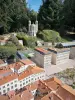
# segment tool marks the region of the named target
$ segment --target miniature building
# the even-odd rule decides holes
[[[26,60],[24,60],[20,60],[22,61],[12,64],[11,64],[7,66],[0,69],[0,94],[5,94],[9,91],[15,90],[18,89],[18,90],[24,87],[25,86],[26,86],[39,80],[39,79],[44,80],[45,78],[45,71],[41,68],[37,67],[36,64],[29,60],[24,61]]]
[[[32,25],[30,20],[29,22],[28,29],[28,31],[29,35],[32,36],[36,36],[36,35],[38,31],[38,21],[36,19],[35,24],[33,23]]]
[[[5,40],[0,40],[0,45],[5,45],[7,41]]]
[[[45,68],[46,67],[50,67],[51,65],[51,53],[48,51],[42,48],[35,48],[35,52],[34,57],[35,62],[40,66]]]
[[[53,53],[52,54],[51,63],[54,64],[60,64],[66,62],[69,58],[70,49],[68,48],[64,48],[60,49],[56,48],[49,48],[48,50]]]
[[[7,64],[7,62],[4,62],[4,61],[0,59],[0,67],[6,66]]]
[[[19,90],[13,91],[15,90],[7,91],[9,92],[5,95],[0,95],[0,100],[3,100],[1,99],[6,100],[26,100],[24,99],[29,100],[75,100],[75,90],[71,88],[71,87],[67,85],[62,83],[58,78],[54,77],[53,78],[46,80],[42,81],[44,80],[40,80],[32,84],[26,86]]]
[[[70,57],[71,59],[75,59],[75,47],[71,47],[70,50]]]

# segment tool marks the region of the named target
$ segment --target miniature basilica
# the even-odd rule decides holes
[[[36,19],[35,24],[33,23],[32,25],[30,20],[29,19],[28,30],[28,34],[31,36],[36,36],[36,35],[38,31],[38,21]]]

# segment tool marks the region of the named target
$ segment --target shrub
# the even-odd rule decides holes
[[[58,32],[51,30],[42,30],[44,31],[40,31],[37,35],[37,36],[46,42],[50,42],[48,41],[52,42],[55,41],[53,42],[58,42],[62,39],[61,38]]]
[[[12,44],[13,45],[14,44],[16,46],[17,50],[22,50],[23,48],[23,46],[19,44],[18,38],[12,35],[11,36],[9,40],[10,41],[12,41],[11,45]],[[7,45],[9,45],[8,43]]]
[[[23,45],[33,48],[36,46],[36,41],[37,41],[36,37],[32,37],[27,35],[23,33],[21,34],[20,32],[17,36],[18,39],[22,39],[23,41]]]
[[[10,47],[6,46],[0,46],[0,59],[6,59],[13,55],[14,57],[16,54],[17,49],[14,47],[8,46]]]

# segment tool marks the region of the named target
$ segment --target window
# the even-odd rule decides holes
[[[17,80],[14,81],[17,82]]]
[[[13,84],[13,82],[10,83]]]
[[[17,84],[15,84],[15,87],[17,87]]]
[[[19,85],[22,86],[22,84]]]
[[[7,90],[3,90],[3,93],[7,92],[5,91]]]
[[[13,86],[11,86],[11,89],[13,89]]]
[[[25,85],[25,83],[22,84]]]
[[[6,85],[9,86],[9,84]]]
[[[29,81],[30,83],[30,80]]]
[[[33,79],[34,78],[30,79],[33,80]]]
[[[1,91],[0,94],[1,96]]]
[[[1,87],[0,89],[1,91]]]
[[[11,89],[7,88],[7,92],[8,91]]]
[[[2,87],[5,88],[5,86]]]

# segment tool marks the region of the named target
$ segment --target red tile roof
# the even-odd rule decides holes
[[[23,92],[16,95],[9,99],[12,100],[29,100],[33,99],[33,95],[31,94],[32,93],[27,90],[23,91]]]
[[[24,59],[26,60],[21,60],[19,61],[26,65],[33,64],[35,63],[28,59]]]
[[[30,67],[18,76],[19,81],[20,80],[24,78],[30,76],[28,75],[36,74],[41,72],[45,72],[44,71],[43,69],[36,66],[34,67],[30,66]]]
[[[17,78],[17,74],[11,74],[11,75],[4,77],[1,79],[0,80],[0,85],[2,85],[11,81]]]
[[[45,54],[49,54],[50,52],[42,48],[35,48],[35,50],[41,53]]]
[[[0,59],[0,64],[4,64],[4,61]]]

